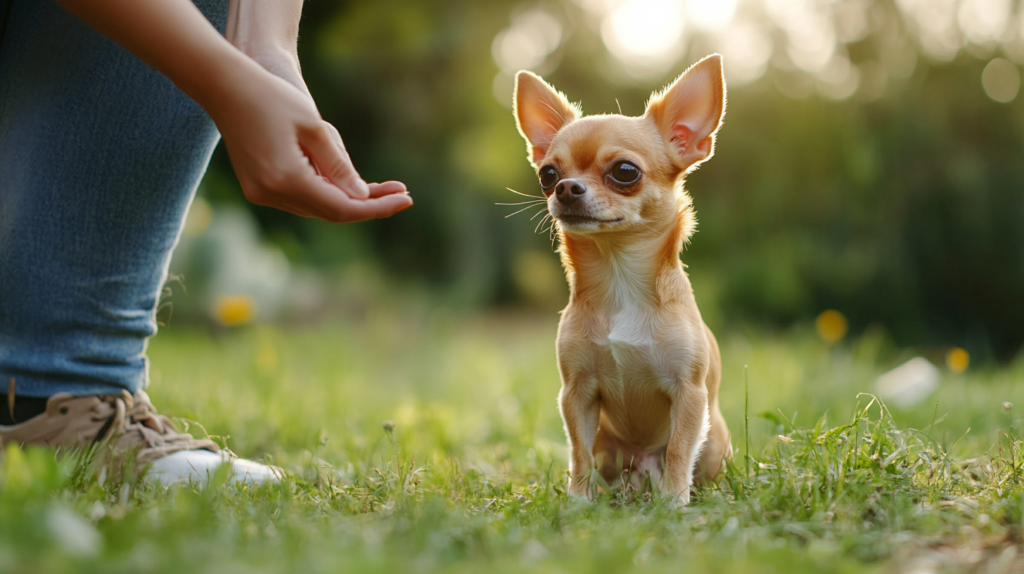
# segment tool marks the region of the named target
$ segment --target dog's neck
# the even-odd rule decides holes
[[[570,288],[571,302],[596,308],[611,309],[659,304],[673,296],[665,290],[674,288],[679,283],[662,281],[666,273],[685,278],[679,254],[694,225],[693,215],[688,202],[681,202],[676,216],[657,223],[648,223],[628,232],[585,235],[560,232],[562,258]]]

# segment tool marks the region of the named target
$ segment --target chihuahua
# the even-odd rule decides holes
[[[721,56],[715,54],[693,65],[667,88],[651,96],[643,116],[602,115],[582,117],[581,109],[535,74],[523,70],[516,75],[514,111],[519,130],[527,143],[528,159],[536,171],[548,210],[556,223],[560,252],[571,294],[559,324],[556,348],[562,384],[558,402],[570,448],[570,496],[591,497],[591,473],[596,470],[608,485],[621,481],[639,488],[648,480],[676,505],[689,503],[691,483],[711,480],[732,455],[729,431],[717,405],[722,362],[717,342],[702,319],[679,255],[697,225],[691,199],[683,187],[684,176],[713,155],[716,133],[723,120],[726,98]]]

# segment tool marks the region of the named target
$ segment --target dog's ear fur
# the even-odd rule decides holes
[[[722,68],[722,57],[716,53],[703,59],[692,66],[661,92],[653,94],[647,105],[645,117],[655,122],[669,149],[670,155],[681,169],[688,171],[711,157],[714,152],[715,135],[721,124],[725,113],[726,91]]]
[[[514,113],[519,131],[527,143],[528,158],[534,167],[543,159],[555,135],[561,128],[578,118],[581,113],[578,107],[569,103],[565,96],[556,90],[537,75],[527,71],[521,71],[516,74],[514,93]]]

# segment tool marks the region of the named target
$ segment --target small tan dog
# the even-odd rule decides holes
[[[652,96],[642,117],[604,115],[581,118],[581,110],[535,74],[521,70],[516,77],[514,112],[552,216],[557,223],[560,252],[570,288],[570,301],[562,314],[557,339],[557,354],[562,383],[559,402],[570,447],[570,495],[591,496],[590,474],[595,468],[609,484],[628,475],[636,487],[648,476],[666,497],[688,504],[695,470],[699,480],[713,478],[732,454],[729,431],[717,405],[721,364],[718,344],[701,317],[679,255],[696,225],[691,199],[683,188],[684,176],[713,155],[716,134],[725,112],[725,88],[720,55],[711,55],[691,67],[665,90]]]

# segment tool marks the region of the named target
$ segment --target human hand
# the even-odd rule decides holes
[[[297,50],[297,42],[302,0],[255,3],[238,0],[230,0],[226,37],[233,45],[271,74],[289,83],[305,96],[314,110],[315,105],[301,73]],[[341,138],[334,126],[320,120],[321,124],[317,139],[324,140],[324,133],[338,151],[328,165],[333,165],[341,160],[335,176],[325,171],[317,153],[321,149],[330,151],[330,146],[310,147],[300,145],[316,171],[336,184],[339,179],[345,180],[344,174],[358,177],[348,158]],[[369,198],[361,203],[351,203],[342,198],[345,217],[351,216],[358,219],[391,215],[386,210],[382,216],[373,200],[399,194],[405,195],[406,203],[403,198],[388,199],[383,203],[400,201],[390,206],[403,209],[411,204],[403,184],[394,181],[383,184],[370,184]],[[352,181],[355,189],[338,184],[352,198],[362,198],[360,181]]]
[[[283,79],[313,100],[303,78],[297,57],[294,53],[284,50],[262,50],[249,54],[250,57],[271,73]],[[407,193],[406,187],[402,182],[394,181],[387,181],[382,183],[369,183],[370,198],[376,198],[397,193]],[[333,124],[325,121],[325,126],[331,137],[339,146],[344,147],[340,134]]]
[[[311,98],[297,86],[273,74],[251,60],[250,64],[223,81],[223,92],[208,99],[204,106],[219,128],[246,198],[253,203],[270,206],[306,217],[314,217],[338,223],[388,217],[412,205],[404,184],[397,182],[367,185],[355,170],[337,130],[321,118]]]

